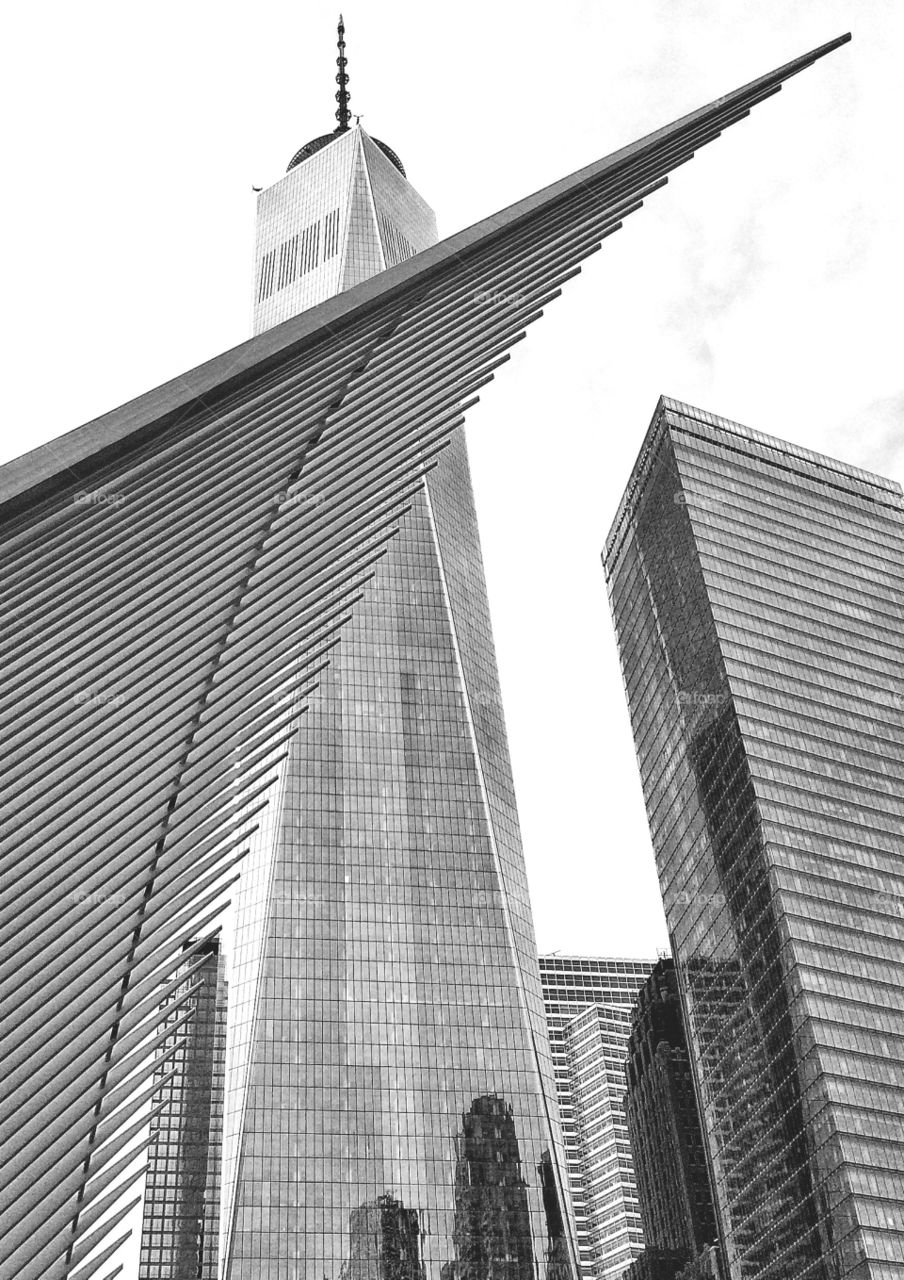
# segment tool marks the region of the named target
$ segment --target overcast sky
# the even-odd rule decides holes
[[[344,0],[352,105],[366,129],[398,150],[413,184],[435,209],[443,237],[848,29],[854,41],[803,74],[687,165],[592,260],[520,346],[470,417],[469,438],[505,703],[540,948],[601,954],[652,955],[666,937],[599,557],[604,537],[660,392],[899,479],[903,476],[901,144],[904,7],[899,1],[645,0],[607,4],[565,0],[546,6],[466,0],[447,6]],[[17,7],[7,12],[4,72],[6,263],[4,458],[14,457],[242,341],[249,335],[255,187],[274,182],[302,142],[333,127],[336,4],[166,0],[142,6],[85,0]]]

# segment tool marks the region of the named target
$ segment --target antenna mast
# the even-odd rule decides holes
[[[340,13],[338,27],[338,45],[339,55],[337,59],[338,72],[336,78],[339,88],[335,96],[339,105],[335,114],[339,123],[334,132],[338,134],[349,130],[350,113],[349,108],[350,95],[347,88],[348,82],[348,76],[346,72],[347,60],[345,56],[344,21]]]

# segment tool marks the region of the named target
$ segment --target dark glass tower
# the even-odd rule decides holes
[[[650,1248],[675,1250],[691,1261],[717,1237],[701,1128],[687,1048],[674,962],[670,959],[660,960],[639,994],[628,1045],[626,1113],[645,1240]]]
[[[218,1234],[226,1027],[226,996],[225,965],[216,938],[201,947],[202,963],[168,999],[175,1009],[166,1021],[174,1027],[164,1049],[170,1055],[156,1073],[165,1080],[159,1092],[160,1111],[151,1120],[151,1140],[144,1198],[139,1280],[215,1280],[218,1275]],[[184,1004],[175,1005],[186,989],[191,992]]]
[[[607,542],[605,561],[630,711],[702,1108],[719,1231],[726,1248],[731,1280],[890,1280],[904,1275],[904,866],[901,837],[904,820],[904,652],[904,513],[899,485],[665,399],[656,413]]]

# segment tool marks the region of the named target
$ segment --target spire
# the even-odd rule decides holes
[[[288,172],[321,149],[336,141],[338,136],[350,131],[351,112],[349,108],[350,96],[348,89],[347,60],[345,56],[345,30],[343,17],[340,13],[338,25],[338,45],[339,55],[337,59],[338,72],[335,78],[339,88],[335,96],[339,105],[335,114],[338,124],[332,133],[319,136],[307,143],[295,153],[287,168]],[[376,138],[372,138],[373,143],[383,152],[398,171],[405,177],[405,171],[400,159],[390,147]],[[357,116],[355,120],[359,121],[361,117]]]
[[[339,123],[334,132],[338,134],[349,130],[350,111],[349,106],[350,95],[347,89],[348,79],[346,72],[347,60],[345,56],[344,23],[342,15],[340,13],[338,27],[338,45],[339,55],[337,59],[338,72],[336,78],[339,88],[335,96],[339,106],[335,114]]]

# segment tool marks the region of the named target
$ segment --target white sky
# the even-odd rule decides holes
[[[647,955],[666,940],[599,558],[606,531],[660,391],[900,479],[904,468],[904,380],[899,293],[902,281],[900,141],[904,7],[899,2],[648,0],[606,5],[563,0],[543,10],[466,0],[441,10],[400,0],[368,5],[344,0],[352,105],[369,131],[394,146],[446,235],[848,29],[855,40],[806,72],[682,169],[599,253],[532,331],[471,416],[468,432],[540,948]],[[7,17],[9,53],[2,77],[6,146],[5,459],[42,443],[245,339],[249,335],[254,186],[275,181],[300,143],[333,127],[336,4],[162,2],[142,7],[87,0],[18,7]]]
[[[661,391],[864,467],[904,479],[900,140],[904,6],[897,0],[757,0],[641,0],[607,4],[565,0],[546,6],[467,0],[438,8],[413,2],[161,0],[152,5],[56,2],[12,7],[5,15],[6,57],[0,84],[5,122],[5,459],[32,448],[244,340],[249,335],[254,186],[276,181],[298,145],[333,127],[336,10],[345,10],[352,105],[367,130],[399,151],[412,182],[435,209],[443,237],[848,29],[854,41],[806,72],[682,169],[592,260],[520,347],[470,418],[469,437],[505,702],[540,949],[649,956],[666,938],[598,552]]]

